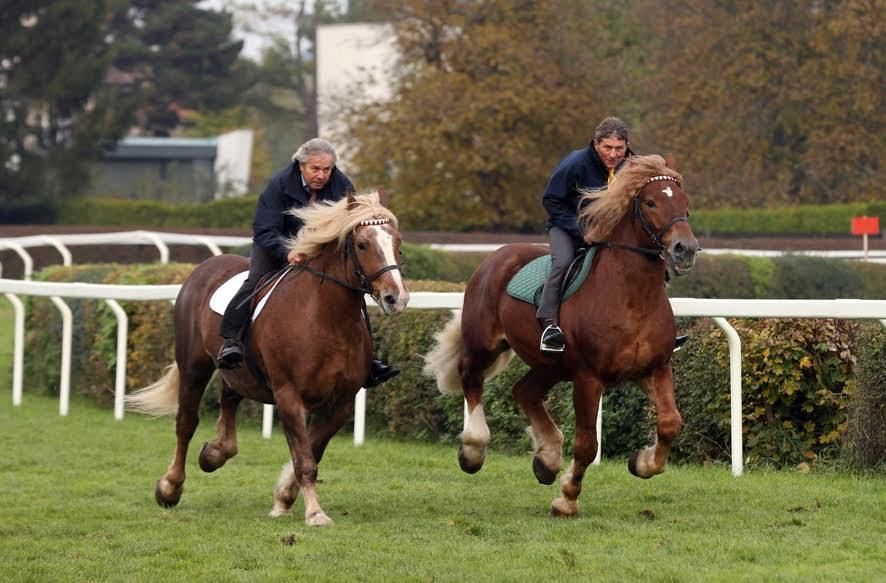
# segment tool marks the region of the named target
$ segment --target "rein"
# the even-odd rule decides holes
[[[640,204],[639,192],[633,197],[633,208],[632,213],[634,218],[639,218],[642,227],[644,231],[649,237],[652,243],[655,247],[654,249],[623,244],[606,241],[602,242],[592,242],[591,247],[620,248],[664,260],[661,254],[665,247],[661,241],[665,234],[676,224],[680,222],[688,222],[688,217],[674,217],[657,233],[655,233],[643,214]],[[681,186],[680,181],[674,177],[663,175],[651,177],[644,183],[640,190],[651,182],[664,181],[671,181]]]

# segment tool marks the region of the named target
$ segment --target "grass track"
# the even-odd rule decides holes
[[[580,517],[567,520],[549,518],[547,511],[557,487],[537,485],[531,474],[529,457],[491,453],[483,470],[472,477],[459,472],[453,447],[374,440],[356,449],[346,434],[335,438],[321,466],[320,500],[336,525],[322,530],[304,526],[300,501],[292,518],[268,519],[273,484],[286,452],[279,430],[270,441],[261,438],[258,426],[241,427],[240,454],[214,474],[203,474],[196,465],[198,446],[212,435],[212,420],[204,420],[192,444],[185,494],[178,508],[164,511],[153,501],[153,486],[171,457],[174,439],[171,419],[153,420],[133,415],[117,423],[110,412],[74,398],[68,418],[58,417],[56,399],[26,393],[22,407],[13,408],[8,390],[0,398],[0,557],[0,581],[86,580],[119,581],[182,580],[243,581],[308,580],[526,580],[556,579],[705,581],[716,580],[874,580],[886,573],[886,481],[879,478],[755,471],[735,480],[726,468],[672,467],[663,475],[644,482],[629,475],[623,463],[605,463],[587,473]]]

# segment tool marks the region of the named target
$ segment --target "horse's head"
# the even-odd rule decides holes
[[[687,274],[693,267],[699,246],[689,224],[689,200],[682,188],[682,179],[678,176],[663,174],[649,177],[634,199],[634,213],[643,230],[673,273],[679,276]]]
[[[683,190],[681,175],[668,166],[662,156],[631,156],[618,172],[617,177],[608,187],[599,191],[586,191],[583,202],[588,202],[580,212],[579,219],[586,227],[585,239],[590,244],[617,244],[609,241],[617,225],[624,224],[626,229],[637,232],[629,236],[631,240],[628,246],[636,251],[660,256],[676,275],[686,275],[693,266],[699,245],[688,223],[689,198]]]
[[[348,243],[363,287],[371,290],[371,294],[383,312],[387,314],[403,312],[409,300],[409,293],[404,283],[400,266],[400,248],[401,238],[394,222],[387,216],[377,218],[367,218],[360,221],[354,230]]]

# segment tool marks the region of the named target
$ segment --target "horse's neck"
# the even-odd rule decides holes
[[[634,281],[652,279],[663,283],[666,269],[665,263],[657,256],[627,249],[611,248],[604,252],[600,262],[609,263],[616,267],[614,277],[620,277],[626,280]],[[639,222],[633,219],[630,213],[616,225],[609,239],[611,243],[653,251],[654,249],[648,236],[643,230]]]
[[[324,305],[338,305],[343,307],[351,304],[360,309],[362,296],[355,288],[359,287],[359,282],[355,279],[353,263],[346,259],[341,252],[330,245],[326,248],[309,263],[310,268],[317,273],[303,273],[299,279],[295,293],[304,296],[314,294],[321,299]],[[331,316],[333,320],[345,318],[350,315],[361,314],[357,309],[351,312],[345,309],[340,311],[320,310]]]

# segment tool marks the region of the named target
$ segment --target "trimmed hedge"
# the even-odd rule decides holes
[[[886,427],[874,413],[883,411],[886,351],[881,330],[845,320],[736,320],[743,344],[745,454],[748,463],[780,466],[834,457],[842,446],[856,468],[882,466]],[[410,310],[397,317],[372,316],[378,354],[400,365],[402,374],[368,393],[367,428],[371,434],[454,443],[463,425],[461,398],[439,395],[433,381],[420,373],[434,334],[450,316],[449,310]],[[826,293],[860,290],[869,297],[883,298],[886,266],[851,264],[834,260],[808,262],[808,258],[791,256],[772,260],[709,256],[700,261],[697,273],[674,282],[671,295],[750,297],[761,291],[767,297],[787,297],[780,285],[790,285],[816,298]],[[679,332],[691,334],[687,347],[674,356],[678,406],[684,415],[684,428],[673,453],[676,461],[729,462],[729,403],[727,343],[710,319],[680,318]],[[112,402],[115,319],[103,301],[71,300],[75,325],[73,386],[107,406]],[[172,358],[172,313],[169,302],[123,302],[131,321],[126,390],[131,391],[158,378]],[[654,418],[645,395],[631,383],[611,389],[604,395],[603,454],[609,457],[627,457],[632,451],[651,442]],[[28,390],[57,391],[61,318],[47,299],[33,297],[28,308]],[[484,401],[495,449],[527,452],[531,443],[525,432],[526,420],[511,395],[511,387],[527,370],[523,363],[515,359],[504,373],[486,385]],[[153,264],[140,266],[100,265],[49,268],[38,275],[47,280],[116,283],[179,283],[194,266]],[[565,455],[570,455],[574,421],[570,384],[562,383],[552,390],[547,404],[566,437]],[[462,283],[408,280],[411,291],[459,291]],[[407,254],[429,275],[438,251],[417,248]],[[260,405],[244,403],[240,417],[260,420]],[[208,389],[203,409],[215,409],[216,386]],[[814,266],[823,266],[826,281]]]
[[[57,219],[59,224],[122,225],[137,225],[141,227],[186,228],[244,228],[252,223],[257,197],[250,195],[202,203],[167,203],[149,200],[136,200],[99,197],[68,197],[60,204]],[[886,223],[886,202],[823,205],[801,205],[789,207],[758,209],[740,209],[692,210],[692,224],[696,233],[708,235],[849,235],[851,217],[859,216],[878,216],[882,224]],[[540,223],[537,232],[544,232]]]

